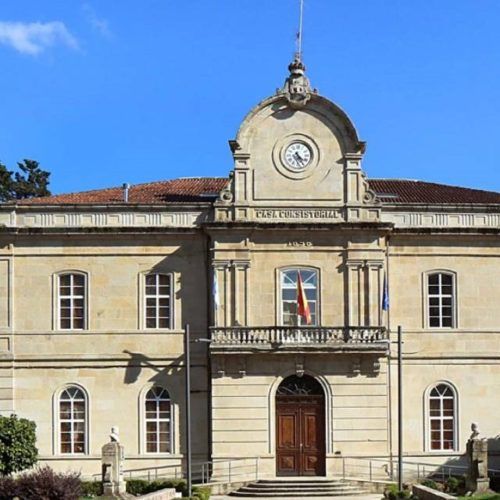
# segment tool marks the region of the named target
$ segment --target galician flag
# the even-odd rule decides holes
[[[308,325],[312,323],[310,310],[305,292],[302,283],[300,271],[298,271],[297,282],[297,313],[298,317],[302,318],[302,323]]]

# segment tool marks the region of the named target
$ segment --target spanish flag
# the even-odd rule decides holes
[[[309,325],[311,324],[311,315],[310,310],[305,292],[303,286],[301,278],[300,271],[298,271],[297,284],[297,315],[303,319],[302,323]]]

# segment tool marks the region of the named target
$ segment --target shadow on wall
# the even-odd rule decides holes
[[[439,480],[444,480],[451,476],[462,476],[468,473],[469,467],[469,459],[466,453],[458,457],[454,457],[447,459],[445,463],[435,468],[432,473],[428,475]],[[487,438],[488,444],[488,466],[491,488],[496,491],[500,491],[500,435],[492,438]]]

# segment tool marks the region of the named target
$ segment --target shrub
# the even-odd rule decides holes
[[[187,484],[185,480],[160,480],[150,481],[139,479],[130,479],[126,481],[126,492],[137,496],[142,495],[167,488],[175,488],[177,492],[179,492],[184,496],[181,498],[187,498]],[[192,491],[192,499],[197,500],[209,500],[210,496],[210,487],[193,486]]]
[[[80,474],[75,472],[57,473],[52,470],[49,466],[43,466],[31,472],[21,474],[16,480],[16,495],[25,500],[78,500],[81,494],[81,487]]]
[[[194,486],[193,489],[193,495],[194,497],[199,499],[200,500],[208,500],[210,499],[211,491],[209,487]]]
[[[465,494],[466,490],[466,484],[465,477],[456,477],[450,476],[444,484],[444,490],[445,492],[457,495],[461,495]]]
[[[38,451],[35,445],[36,441],[36,424],[32,421],[23,418],[19,419],[15,414],[8,417],[0,416],[0,475],[7,475],[30,468],[37,462]]]
[[[440,485],[435,481],[431,479],[423,479],[420,484],[426,487],[437,490],[441,490]]]
[[[412,500],[416,498],[412,493],[408,486],[409,485],[403,485],[403,490],[398,490],[397,485],[393,484],[394,485],[390,485],[385,489],[383,494],[385,499],[390,500],[394,500],[405,499]]]
[[[102,482],[98,481],[81,481],[81,496],[89,498],[97,497],[103,494]]]
[[[8,476],[3,476],[5,477],[0,477],[0,500],[9,500],[13,499],[16,495],[16,481],[12,477]]]

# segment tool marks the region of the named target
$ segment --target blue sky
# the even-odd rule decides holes
[[[226,140],[234,138],[241,120],[252,106],[282,85],[293,52],[299,0],[2,0],[0,11],[1,116],[0,127],[0,160],[12,168],[22,157],[35,159],[52,172],[52,192],[68,192],[179,177],[227,175],[233,164]],[[369,177],[418,179],[500,191],[498,148],[500,105],[500,0],[305,0],[304,58],[312,85],[347,111],[368,146],[364,167]]]

